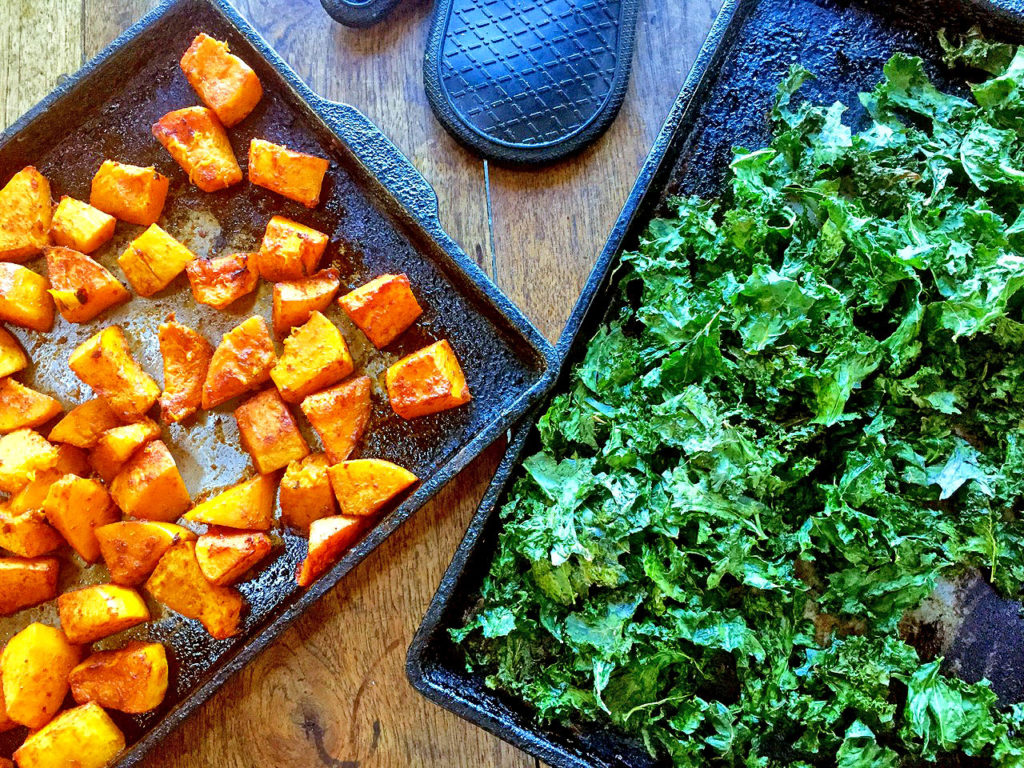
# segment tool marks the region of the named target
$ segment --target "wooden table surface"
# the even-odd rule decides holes
[[[233,0],[242,13],[314,90],[328,98],[353,104],[385,131],[438,192],[442,222],[452,235],[551,340],[555,341],[720,5],[720,0],[650,0],[642,1],[632,79],[622,111],[609,132],[581,156],[536,173],[489,167],[454,142],[434,119],[423,92],[421,68],[432,4],[419,0],[404,0],[389,19],[372,30],[349,30],[332,22],[316,0]],[[534,759],[426,701],[410,687],[403,672],[407,646],[501,456],[503,445],[495,445],[459,476],[241,674],[235,677],[145,761],[152,768],[253,768],[320,765],[333,768],[420,766],[535,768]],[[0,0],[0,128],[7,126],[54,87],[60,77],[75,71],[154,4],[151,0]]]

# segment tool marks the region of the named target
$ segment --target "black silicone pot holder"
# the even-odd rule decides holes
[[[425,87],[435,115],[458,140],[487,158],[510,165],[532,165],[549,163],[577,152],[603,134],[622,105],[631,67],[639,0],[437,0],[425,62]]]
[[[327,13],[338,22],[348,26],[360,28],[372,26],[380,21],[398,4],[399,0],[320,0]]]

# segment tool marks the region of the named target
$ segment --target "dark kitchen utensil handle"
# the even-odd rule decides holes
[[[321,0],[321,4],[329,15],[338,22],[350,27],[363,28],[371,26],[380,22],[400,0]]]

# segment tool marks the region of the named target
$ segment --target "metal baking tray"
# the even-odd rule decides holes
[[[1024,0],[726,0],[633,188],[558,343],[560,370],[552,394],[564,390],[573,366],[582,359],[589,339],[616,307],[616,268],[623,251],[635,248],[650,219],[670,213],[665,201],[678,194],[717,195],[735,145],[756,149],[771,138],[767,118],[777,88],[792,63],[800,63],[817,75],[800,93],[820,104],[840,100],[851,107],[848,119],[855,121],[863,115],[855,94],[870,89],[882,78],[882,64],[897,50],[922,56],[939,85],[966,92],[965,84],[952,81],[945,74],[935,33],[941,28],[960,29],[978,23],[997,38],[1024,42]],[[651,768],[665,764],[652,758],[640,743],[610,725],[579,723],[566,727],[542,724],[525,702],[486,686],[483,675],[468,673],[462,652],[451,640],[449,630],[461,626],[478,601],[480,587],[494,557],[501,525],[499,512],[524,457],[538,450],[536,426],[528,421],[511,439],[509,449],[410,646],[406,670],[413,686],[431,700],[557,768]],[[1024,627],[1018,602],[1000,599],[981,579],[969,577],[936,595],[935,622],[919,624],[916,639],[945,654],[948,665],[969,681],[988,677],[1003,701],[1024,701]],[[531,415],[543,414],[543,403]]]
[[[198,254],[257,250],[266,222],[278,212],[331,234],[323,265],[340,269],[343,291],[384,272],[406,272],[425,310],[417,324],[383,352],[373,349],[335,304],[326,314],[342,328],[357,364],[374,378],[373,413],[360,455],[388,459],[409,468],[423,481],[413,494],[388,514],[334,568],[307,591],[297,588],[293,572],[307,550],[304,539],[282,531],[275,553],[254,579],[239,586],[249,606],[240,637],[216,642],[197,624],[150,604],[157,622],[111,639],[118,646],[131,636],[165,642],[171,658],[171,684],[163,706],[138,718],[113,714],[131,746],[117,766],[138,765],[147,751],[267,645],[526,411],[553,381],[554,349],[441,228],[435,192],[396,147],[355,108],[326,101],[312,92],[240,15],[222,0],[173,0],[156,8],[0,137],[0,179],[5,180],[24,165],[34,164],[50,179],[55,197],[67,194],[87,201],[91,177],[106,157],[144,166],[153,164],[172,181],[161,224]],[[224,40],[257,71],[266,93],[254,113],[228,132],[244,169],[250,138],[261,137],[331,159],[322,204],[313,211],[246,182],[212,195],[198,191],[150,133],[150,126],[167,111],[199,103],[177,64],[193,37],[201,31]],[[90,396],[66,366],[73,346],[111,322],[124,326],[136,357],[155,376],[162,370],[155,328],[171,311],[216,344],[221,334],[254,313],[270,318],[270,285],[221,312],[194,302],[184,274],[153,299],[137,298],[83,326],[58,319],[52,334],[12,329],[35,361],[24,380],[70,405]],[[464,367],[474,400],[466,407],[407,422],[391,412],[383,385],[383,371],[395,360],[439,338],[449,338]],[[164,427],[164,436],[194,498],[239,481],[251,462],[239,446],[232,401],[183,425]],[[120,223],[114,240],[93,256],[119,276],[116,257],[143,228]],[[69,555],[62,570],[62,588],[108,579],[103,565],[86,568]],[[0,621],[0,645],[31,620],[54,620],[53,603]],[[26,733],[22,729],[0,736],[0,756],[10,754]],[[45,272],[42,258],[29,265]]]

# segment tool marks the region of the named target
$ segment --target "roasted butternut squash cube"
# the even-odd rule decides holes
[[[55,310],[54,303],[48,292],[49,284],[46,278],[23,266],[3,261],[0,265],[0,320],[32,330],[47,332],[53,328]]]
[[[273,475],[258,475],[253,479],[237,484],[197,505],[184,516],[188,522],[236,529],[266,531],[272,529],[274,522],[273,514],[274,508],[275,481]]]
[[[51,227],[52,238],[56,245],[73,249],[84,254],[90,254],[111,239],[116,229],[116,218],[86,203],[64,195],[54,211]]]
[[[90,321],[107,309],[130,299],[130,293],[106,268],[81,252],[60,246],[45,249],[50,287],[49,292],[62,316],[69,322],[82,323]]]
[[[348,376],[354,370],[354,364],[346,343],[339,329],[319,312],[315,312],[304,325],[294,329],[285,340],[283,353],[271,373],[271,377],[284,400],[291,403],[299,402],[309,395],[335,383]]]
[[[47,520],[86,562],[93,563],[100,558],[100,547],[95,532],[97,528],[117,521],[120,517],[110,495],[104,487],[93,480],[72,475],[66,475],[51,486],[44,504]]]
[[[49,435],[49,441],[64,443],[84,449],[93,447],[102,435],[107,431],[123,423],[103,398],[95,398],[75,407],[53,427]]]
[[[17,511],[11,509],[11,503],[0,507],[0,547],[7,550],[20,557],[35,558],[52,552],[61,546],[64,540],[56,530],[48,524],[41,503],[39,508]]]
[[[146,589],[159,601],[172,610],[188,618],[199,620],[210,634],[217,639],[226,639],[238,634],[243,602],[241,595],[235,589],[211,584],[205,577],[197,562],[194,542],[183,542],[174,546],[164,554],[152,575],[146,583]]]
[[[385,274],[339,298],[338,303],[357,327],[363,332],[379,350],[393,341],[416,321],[423,312],[413,293],[408,277],[404,274],[393,275]]]
[[[340,463],[331,467],[328,471],[332,486],[342,512],[346,516],[368,516],[375,515],[387,504],[418,481],[417,477],[407,470],[390,462],[378,459],[360,459]]]
[[[190,181],[203,191],[212,192],[222,190],[241,181],[243,177],[226,131],[212,110],[205,107],[187,107],[167,113],[152,127],[152,133],[188,175]]]
[[[267,534],[260,532],[228,532],[212,531],[199,537],[196,547],[196,556],[199,566],[207,580],[216,585],[226,586],[234,583],[269,554],[272,549],[272,540]]]
[[[143,583],[152,572],[165,552],[180,541],[196,541],[196,534],[184,527],[170,523],[147,521],[124,521],[110,524],[97,529],[96,534],[104,561],[111,576],[112,582],[123,586],[136,586]]]
[[[228,44],[200,32],[181,59],[180,65],[188,81],[205,105],[213,110],[222,124],[227,127],[237,124],[253,110],[262,97],[262,87],[256,74],[244,61],[229,52]]]
[[[90,204],[97,209],[129,223],[148,227],[158,220],[162,212],[169,187],[169,180],[151,166],[145,168],[108,160],[103,162],[92,181],[91,187]]]
[[[19,768],[65,768],[70,765],[76,768],[103,768],[111,763],[126,748],[124,735],[102,707],[94,703],[88,703],[82,706],[67,710],[61,713],[40,730],[31,734],[13,755]]]
[[[0,734],[14,729],[20,727],[20,724],[15,721],[8,716],[3,696],[2,687],[2,681],[0,681]],[[14,763],[8,760],[6,765],[0,760],[0,768],[14,768]]]
[[[0,558],[0,616],[7,616],[29,607],[54,599],[57,595],[57,583],[60,565],[56,558],[39,558],[33,559],[11,558]]]
[[[28,358],[17,339],[5,329],[0,326],[0,377],[5,377],[24,369],[28,363]]]
[[[0,380],[0,434],[5,434],[26,427],[39,427],[62,413],[62,406],[56,399],[21,384],[9,377]]]
[[[336,503],[328,475],[329,461],[325,453],[317,453],[290,464],[282,477],[279,490],[279,501],[283,524],[307,534],[310,524],[315,520],[336,514]]]
[[[330,516],[313,521],[310,527],[308,554],[297,570],[296,579],[298,584],[303,587],[308,587],[335,564],[348,549],[356,542],[366,526],[366,519],[341,516]]]
[[[308,321],[314,312],[325,310],[334,298],[340,286],[339,272],[335,269],[330,267],[302,280],[278,282],[273,286],[272,315],[274,331],[278,337],[284,336],[292,327],[301,325]]]
[[[453,350],[447,340],[441,340],[407,356],[390,366],[386,374],[386,384],[392,409],[404,419],[411,419],[454,408],[469,402],[471,395],[462,370]]]
[[[86,452],[78,447],[67,444],[57,444],[58,460],[55,470],[54,481],[65,474],[73,474],[84,477],[92,473]]]
[[[209,259],[197,259],[186,265],[186,270],[196,302],[223,309],[243,296],[249,294],[257,287],[259,276],[257,269],[257,253],[235,253]]]
[[[92,702],[102,707],[132,714],[139,714],[154,710],[163,702],[168,684],[168,663],[165,649],[161,643],[130,642],[122,649],[97,652],[87,658],[73,669],[69,676],[71,692],[78,705]]]
[[[250,182],[270,190],[310,208],[314,208],[319,204],[323,180],[329,166],[327,159],[295,151],[271,142],[254,138],[250,144],[248,170]]]
[[[80,659],[80,650],[69,641],[61,630],[39,623],[32,623],[12,637],[0,656],[0,682],[3,688],[3,696],[8,716],[16,722],[33,729],[40,728],[50,721],[60,708],[68,691],[67,676]]]
[[[303,458],[309,454],[309,447],[299,430],[293,415],[276,390],[271,388],[252,397],[237,408],[234,413],[239,431],[241,445],[249,453],[258,472],[262,474],[268,474],[286,466],[291,462]]]
[[[10,493],[15,493],[32,481],[37,473],[56,467],[59,455],[55,446],[30,429],[20,429],[0,437],[0,490]]]
[[[0,191],[0,261],[23,262],[35,256],[49,243],[52,213],[49,181],[34,166],[27,166],[12,177]]]
[[[132,356],[122,329],[117,325],[107,327],[81,344],[70,354],[69,365],[73,372],[99,396],[105,400],[113,412],[126,421],[133,421],[142,417],[152,406],[160,395],[160,389],[154,379],[145,372]]]
[[[195,330],[175,321],[173,314],[158,329],[159,343],[163,361],[164,389],[160,397],[161,419],[168,423],[182,421],[199,409],[202,399],[202,392],[213,354],[213,348],[205,338]]]
[[[257,315],[250,318],[234,328],[223,336],[213,355],[203,388],[202,405],[203,409],[210,409],[236,396],[257,388],[269,380],[271,371],[277,360],[272,340],[263,317]]]
[[[274,216],[268,223],[257,258],[259,274],[268,281],[292,281],[302,279],[314,274],[328,243],[328,238],[326,234],[281,216]]]
[[[57,445],[57,462],[53,468],[37,471],[31,481],[10,497],[3,509],[14,515],[32,511],[42,511],[51,486],[67,474],[88,477],[91,472],[86,454],[79,448],[64,444]]]
[[[305,398],[301,405],[301,409],[320,438],[330,462],[335,464],[346,460],[358,444],[368,424],[371,412],[371,380],[366,376],[360,376],[351,380]]]
[[[173,522],[191,506],[191,498],[170,452],[161,440],[153,440],[148,443],[128,460],[110,485],[110,492],[116,504],[126,514],[132,517],[161,522]]]
[[[140,421],[112,428],[103,434],[89,454],[89,461],[94,470],[107,483],[111,483],[131,456],[146,443],[160,437],[161,431],[157,423],[148,418],[144,418]]]
[[[130,244],[119,258],[118,262],[132,287],[141,296],[150,297],[167,287],[186,267],[196,257],[189,249],[157,225],[153,224]]]
[[[150,620],[150,613],[140,594],[131,588],[112,584],[99,584],[61,594],[57,601],[61,625],[68,639],[74,644],[88,644]]]

